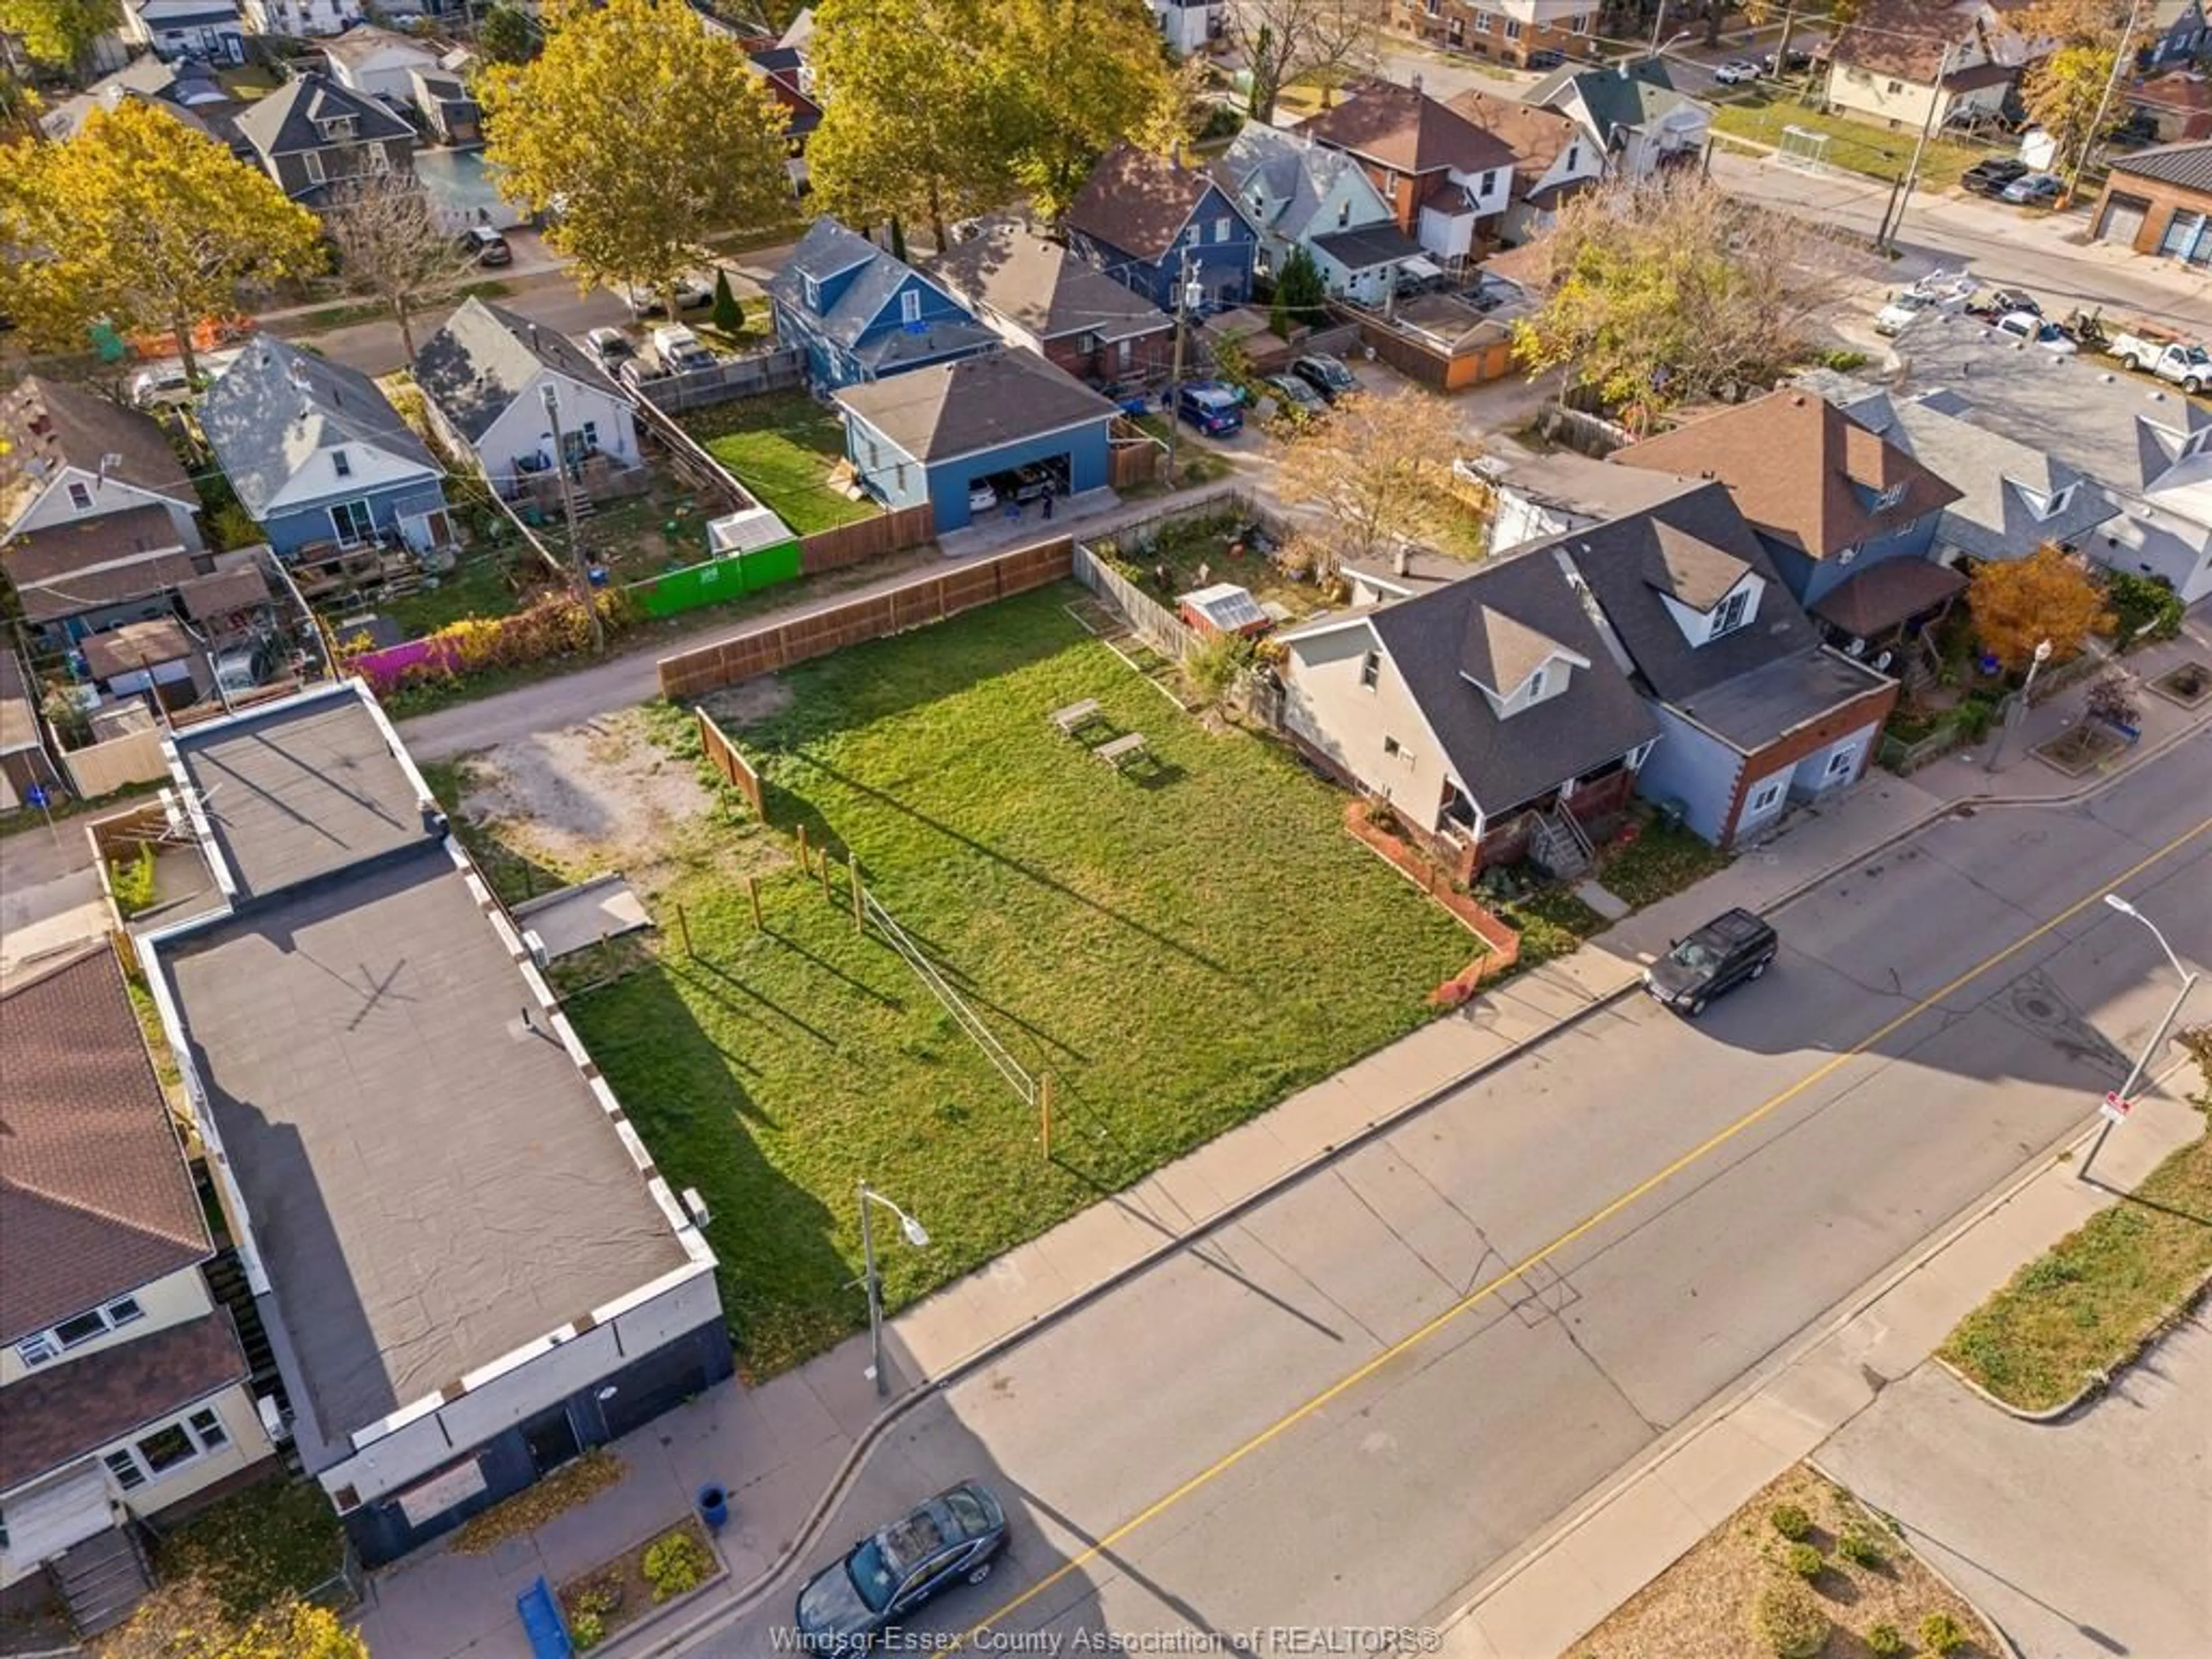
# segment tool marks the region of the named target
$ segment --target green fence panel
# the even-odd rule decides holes
[[[662,618],[727,600],[782,582],[795,580],[800,574],[800,551],[797,540],[791,540],[690,566],[631,586],[629,591],[641,610],[649,616]]]

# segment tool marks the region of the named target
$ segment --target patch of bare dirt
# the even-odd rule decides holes
[[[693,762],[672,756],[654,740],[644,710],[630,709],[597,717],[583,725],[507,743],[473,757],[467,763],[462,811],[470,820],[494,830],[500,842],[524,859],[571,879],[618,869],[648,892],[672,867],[684,861],[713,817],[714,802]]]
[[[726,730],[762,723],[785,711],[793,701],[793,693],[777,674],[767,674],[714,693],[701,700],[711,717]]]
[[[1950,1659],[1992,1659],[2006,1651],[1964,1600],[1922,1562],[1897,1532],[1844,1490],[1801,1463],[1771,1483],[1600,1625],[1567,1648],[1562,1659],[1754,1659],[1776,1651],[1758,1630],[1754,1609],[1768,1586],[1798,1584],[1786,1563],[1790,1545],[1773,1523],[1776,1510],[1794,1506],[1811,1525],[1803,1541],[1821,1556],[1820,1571],[1807,1587],[1832,1626],[1819,1659],[1867,1659],[1887,1651],[1929,1659],[1932,1650],[1921,1640],[1920,1620],[1932,1613],[1948,1613],[1964,1638]],[[1850,1560],[1842,1544],[1847,1534],[1871,1543],[1880,1560],[1865,1565]],[[1887,1626],[1901,1638],[1901,1648],[1868,1639],[1877,1626]]]

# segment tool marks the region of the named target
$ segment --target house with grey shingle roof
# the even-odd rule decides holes
[[[1572,118],[1603,155],[1607,176],[1633,179],[1646,179],[1666,167],[1692,165],[1703,152],[1711,128],[1711,112],[1705,105],[1674,88],[1662,60],[1648,58],[1605,68],[1570,65],[1555,71],[1524,92],[1524,101]]]
[[[289,198],[319,210],[331,204],[334,192],[352,179],[412,175],[416,129],[375,99],[350,90],[322,73],[310,72],[299,76],[255,103],[237,118],[237,128],[259,162]]]
[[[1328,290],[1364,304],[1380,305],[1388,298],[1404,261],[1421,256],[1420,246],[1398,229],[1391,206],[1352,155],[1272,127],[1249,123],[1210,169],[1214,178],[1234,198],[1259,231],[1258,269],[1261,274],[1279,274],[1294,248],[1304,246],[1313,257]]]
[[[2133,249],[2140,253],[2171,258],[2199,270],[2212,265],[2212,138],[2160,145],[2112,157],[2106,183],[2092,222],[2098,240]]]
[[[1000,349],[999,337],[938,283],[829,216],[817,219],[767,286],[779,344],[804,354],[807,381],[818,391],[829,391]]]
[[[1030,349],[1078,378],[1107,380],[1141,380],[1168,372],[1174,319],[1144,297],[1074,257],[1065,246],[1035,233],[1011,215],[979,221],[969,234],[929,263],[928,274],[968,307],[1011,347]]]
[[[151,1582],[129,1517],[155,1516],[267,1462],[272,1453],[250,1384],[251,1367],[234,1320],[201,1270],[215,1254],[193,1181],[114,951],[103,938],[0,992],[0,1078],[5,1078],[5,1133],[0,1145],[0,1417],[8,1425],[0,1437],[0,1589],[12,1602],[44,1572],[84,1637],[118,1623]]]
[[[633,408],[628,398],[592,359],[561,333],[472,295],[422,345],[411,368],[439,434],[456,453],[472,454],[495,487],[511,495],[532,475],[550,472],[556,459],[553,416],[558,416],[560,453],[573,471],[594,455],[623,470],[641,465]],[[550,410],[544,401],[550,391],[556,403]]]
[[[344,365],[298,349],[267,334],[256,334],[210,386],[198,410],[202,430],[246,511],[261,526],[276,553],[289,558],[315,544],[356,546],[372,541],[397,541],[422,551],[450,541],[441,465],[368,377]]]
[[[1460,878],[1530,853],[1565,871],[1578,858],[1576,823],[1620,810],[1661,732],[1621,665],[1608,650],[1559,562],[1549,558],[1492,560],[1436,587],[1363,571],[1360,586],[1385,601],[1281,633],[1285,727],[1303,750],[1353,787],[1388,800],[1401,819]]]

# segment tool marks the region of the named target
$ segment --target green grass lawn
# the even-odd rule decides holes
[[[1891,131],[1882,126],[1804,106],[1787,94],[1770,99],[1764,91],[1753,91],[1714,106],[1714,130],[1771,146],[1781,145],[1784,128],[1793,125],[1830,135],[1826,159],[1830,164],[1887,181],[1900,177],[1910,160],[1918,135],[1913,131]],[[1998,151],[1981,145],[1931,135],[1923,158],[1920,176],[1928,188],[1954,188],[1966,168]]]
[[[194,1515],[161,1539],[157,1562],[163,1579],[198,1578],[234,1617],[248,1620],[290,1596],[301,1596],[324,1585],[338,1570],[344,1550],[343,1533],[325,1493],[312,1480],[266,1480],[228,1495]]]
[[[851,501],[828,489],[827,475],[844,457],[843,434],[836,416],[803,393],[793,392],[744,399],[685,416],[684,427],[764,503],[802,536],[874,515],[879,510],[872,502]]]
[[[2170,1156],[2128,1197],[2099,1213],[2032,1264],[1955,1328],[1939,1352],[1944,1358],[1996,1396],[2023,1410],[2046,1410],[2059,1406],[2126,1358],[2161,1320],[2177,1311],[2212,1267],[2212,1137],[2202,1136]]]
[[[1704,841],[1688,830],[1645,813],[1644,826],[1637,838],[1618,851],[1604,854],[1594,875],[1605,888],[1633,908],[1641,908],[1674,894],[1728,866],[1731,855]]]
[[[854,1185],[865,1177],[921,1217],[933,1240],[926,1251],[893,1241],[882,1259],[890,1305],[911,1302],[1423,1022],[1426,994],[1476,954],[1474,940],[1342,830],[1343,799],[1277,748],[1239,732],[1207,732],[1086,635],[1062,608],[1077,590],[1060,586],[805,665],[785,676],[790,706],[739,735],[767,774],[773,831],[744,823],[723,831],[716,856],[685,864],[663,892],[659,963],[569,1002],[572,1018],[674,1186],[697,1186],[711,1208],[726,1303],[750,1371],[772,1373],[830,1345],[862,1322]],[[854,928],[842,860],[857,851],[869,885],[1024,1066],[1054,1079],[1054,1159],[1038,1147],[1038,1120],[897,954]],[[1048,723],[1048,710],[1096,697],[1115,729],[1144,732],[1161,764],[1152,775],[1118,775]],[[790,831],[799,823],[836,854],[832,897],[789,864]],[[764,928],[756,931],[740,878],[762,869]],[[696,960],[676,943],[672,902],[683,903]]]

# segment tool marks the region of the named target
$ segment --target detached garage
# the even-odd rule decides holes
[[[959,529],[998,510],[1001,503],[1079,494],[1107,487],[1112,403],[1032,352],[1012,350],[943,364],[841,389],[835,397],[845,416],[847,454],[864,489],[892,510],[928,502],[939,533]]]

